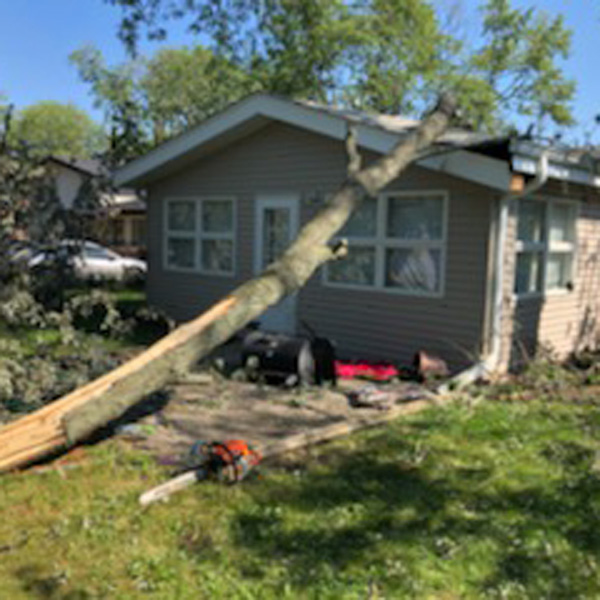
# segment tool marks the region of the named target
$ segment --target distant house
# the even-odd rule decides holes
[[[271,308],[260,320],[266,329],[299,332],[304,321],[321,334],[335,339],[343,356],[408,362],[420,348],[440,354],[456,371],[475,362],[489,369],[505,369],[544,344],[563,356],[585,346],[596,346],[600,335],[600,178],[597,160],[585,153],[548,147],[526,139],[495,138],[453,128],[435,145],[436,152],[415,162],[376,198],[366,199],[341,234],[350,241],[349,257],[324,268],[296,295]],[[148,203],[149,259],[148,292],[150,300],[181,320],[192,317],[271,262],[346,177],[346,157],[343,142],[349,122],[355,125],[364,159],[370,162],[396,145],[418,123],[399,117],[359,113],[259,94],[251,96],[122,168],[115,176],[116,185],[146,190]]]
[[[105,244],[124,254],[133,255],[144,255],[146,248],[146,204],[133,189],[120,188],[113,192],[95,192],[95,186],[101,178],[109,180],[99,160],[89,159],[72,159],[55,156],[47,159],[47,165],[53,175],[56,185],[56,191],[61,204],[65,209],[85,212],[87,208],[79,206],[79,201],[88,193],[98,193],[92,212],[93,223],[91,231],[95,241]]]

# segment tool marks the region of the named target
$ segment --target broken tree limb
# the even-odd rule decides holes
[[[455,110],[455,102],[449,97],[443,95],[435,109],[388,154],[361,169],[354,169],[332,198],[313,219],[304,225],[296,239],[278,260],[268,266],[261,275],[243,284],[201,316],[177,329],[135,358],[113,371],[58,400],[37,412],[0,429],[0,471],[17,467],[83,440],[95,430],[116,418],[148,394],[167,384],[175,373],[184,371],[284,297],[300,289],[320,266],[345,254],[345,244],[329,247],[329,241],[343,226],[359,204],[364,194],[374,195],[397,177],[422,151],[430,146],[447,128]],[[351,134],[347,146],[351,162],[356,166],[357,144]]]
[[[348,158],[348,163],[347,172],[350,179],[359,173],[362,163],[362,158],[358,150],[358,143],[356,127],[349,124],[345,141],[346,151]]]
[[[99,409],[98,419],[106,419],[101,423],[106,423],[120,414],[139,398],[139,389],[153,388],[154,382],[166,376],[175,375],[187,353],[187,344],[190,339],[197,337],[212,323],[225,314],[235,303],[235,299],[230,297],[218,303],[205,313],[175,330],[144,352],[109,373],[35,412],[0,429],[0,471],[29,462],[82,439],[99,426],[93,424],[80,436],[78,428],[85,427],[86,422],[75,421],[75,433],[71,429],[69,418],[78,415],[77,408],[87,404]],[[113,402],[95,404],[95,399],[113,398]]]

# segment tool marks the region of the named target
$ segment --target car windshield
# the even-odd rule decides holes
[[[106,259],[113,259],[114,257],[113,253],[108,250],[108,249],[97,246],[87,246],[83,248],[83,253],[86,258],[92,258],[99,259],[97,258]]]

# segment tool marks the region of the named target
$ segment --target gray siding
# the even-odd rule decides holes
[[[253,273],[254,197],[261,192],[280,191],[300,192],[302,199],[302,216],[305,221],[315,209],[315,200],[336,189],[345,176],[346,157],[341,143],[285,125],[271,124],[259,132],[152,185],[149,191],[149,254],[150,270],[148,288],[150,301],[166,310],[178,319],[191,318]],[[383,292],[334,289],[323,285],[319,273],[298,296],[298,320],[305,320],[321,333],[336,339],[342,355],[408,362],[416,350],[423,348],[439,353],[448,359],[454,368],[466,365],[477,356],[481,342],[485,309],[486,268],[492,196],[485,188],[413,166],[389,189],[443,189],[449,193],[449,213],[445,295],[441,298],[418,298]],[[167,196],[234,195],[238,203],[237,269],[235,277],[215,277],[166,271],[162,265],[163,222],[163,201]]]

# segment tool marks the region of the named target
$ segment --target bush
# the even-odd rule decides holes
[[[119,363],[117,356],[107,353],[100,348],[89,345],[85,346],[72,347],[70,353],[64,353],[65,348],[61,345],[59,353],[51,346],[41,344],[35,348],[33,352],[26,350],[21,343],[0,340],[0,421],[10,420],[13,415],[32,411],[48,403],[116,367]]]
[[[24,327],[39,328],[44,328],[48,326],[48,314],[42,305],[37,302],[29,292],[23,290],[16,292],[0,303],[0,321],[10,328],[20,328]]]
[[[158,310],[146,307],[136,307],[123,315],[113,294],[99,289],[94,289],[73,296],[65,302],[61,312],[47,311],[26,290],[13,293],[3,303],[0,299],[0,327],[11,333],[11,339],[0,338],[0,422],[12,419],[14,414],[32,411],[116,367],[119,362],[118,355],[107,353],[101,338],[123,339],[140,344],[148,344],[166,334],[174,324]],[[50,335],[42,334],[45,329]]]

